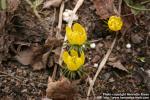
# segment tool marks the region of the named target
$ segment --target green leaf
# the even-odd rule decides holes
[[[146,9],[145,6],[144,6],[141,4],[136,4],[132,1],[134,0],[124,0],[124,1],[127,5],[129,7],[132,9],[142,11],[150,11],[150,9]]]
[[[42,4],[43,0],[35,0],[33,3],[34,6],[37,7]]]
[[[134,5],[134,7],[141,9],[146,9],[144,5],[139,4],[135,4],[137,5]],[[131,12],[135,15],[136,15],[141,11],[136,9],[135,9],[131,8]]]
[[[6,1],[7,0],[0,0],[0,8],[3,10],[5,10],[7,6]]]
[[[141,62],[145,62],[145,57],[138,57],[137,59],[141,61]]]

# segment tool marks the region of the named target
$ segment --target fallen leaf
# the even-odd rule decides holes
[[[39,46],[34,46],[36,47],[32,47],[29,49],[19,52],[15,57],[17,61],[24,65],[31,65],[33,69],[34,70],[38,70],[45,69],[47,64],[48,58],[51,51],[49,49],[46,53],[46,51],[44,47],[43,48]]]
[[[96,55],[92,60],[91,62],[94,63],[98,62],[100,60],[100,56],[98,55]]]
[[[49,0],[45,2],[43,6],[43,8],[48,8],[52,6],[55,7],[59,7],[62,1],[63,0]]]
[[[109,62],[108,65],[113,66],[111,67],[117,68],[124,71],[128,72],[128,71],[122,64],[120,60],[118,60],[114,62]]]
[[[131,41],[136,44],[140,44],[141,43],[143,39],[140,35],[136,34],[131,34]]]
[[[30,65],[32,61],[33,57],[33,53],[34,54],[32,50],[31,49],[27,49],[27,50],[22,51],[18,53],[19,54],[15,56],[16,60],[22,64],[25,65]]]
[[[39,62],[34,62],[34,64],[32,64],[32,67],[34,71],[40,70],[45,68],[46,66],[41,62],[43,61],[37,61]]]
[[[36,47],[32,47],[32,49],[34,52],[33,60],[32,61],[31,65],[33,68],[33,70],[37,71],[38,70],[45,69],[47,64],[48,58],[51,51],[49,50],[47,50],[47,48],[39,46],[34,46]]]
[[[113,5],[114,0],[93,0],[94,8],[95,6],[97,15],[99,15],[101,19],[106,19],[115,14],[115,12],[113,7],[114,3]]]
[[[54,37],[49,36],[45,42],[45,46],[48,47],[52,47],[50,48],[62,46],[62,40],[60,40]]]
[[[57,47],[56,49],[52,50],[52,51],[55,55],[59,56],[61,51],[61,47]]]
[[[54,99],[61,100],[73,100],[73,99],[75,95],[75,88],[74,87],[68,79],[64,77],[63,76],[60,80],[56,81],[53,82],[52,78],[50,76],[48,80],[48,85],[46,91],[47,97],[56,100]]]

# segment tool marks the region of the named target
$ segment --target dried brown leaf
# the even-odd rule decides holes
[[[75,94],[75,90],[74,87],[68,79],[63,77],[59,80],[54,82],[53,81],[51,77],[49,77],[48,81],[48,85],[46,91],[47,97],[51,98],[51,99],[66,100],[73,100]]]
[[[114,8],[113,5],[114,0],[93,0],[94,8],[95,6],[97,15],[99,15],[101,19],[106,19],[115,14]]]
[[[32,61],[33,57],[33,53],[34,54],[32,50],[31,49],[27,49],[27,50],[22,51],[18,53],[19,54],[15,56],[16,60],[22,64],[25,65],[30,65]]]
[[[124,71],[128,72],[128,71],[122,64],[120,60],[118,60],[114,62],[109,62],[108,65],[113,66],[111,67],[117,68]]]
[[[32,64],[32,67],[34,71],[37,71],[45,68],[45,65],[41,62],[43,61],[37,61],[39,62],[34,62],[34,64]]]
[[[143,39],[140,35],[136,34],[131,34],[131,41],[136,44],[140,44],[141,43]]]
[[[52,47],[50,48],[62,46],[62,40],[60,40],[54,37],[50,37],[50,35],[45,42],[45,46],[48,47]]]
[[[55,55],[59,56],[61,51],[61,49],[62,48],[58,47],[55,49],[51,51],[54,53],[55,53]]]
[[[39,70],[47,68],[46,67],[46,66],[50,52],[51,51],[47,51],[46,48],[40,46],[36,46],[31,49],[35,52],[34,53],[33,59],[31,65],[33,68],[33,70]]]
[[[47,68],[46,67],[46,66],[50,52],[51,51],[47,51],[47,52],[43,50],[44,49],[39,46],[35,47],[32,47],[29,49],[19,52],[18,55],[15,56],[16,60],[19,62],[24,65],[31,65],[34,71],[35,70],[39,70]]]
[[[62,1],[63,0],[49,0],[45,2],[43,6],[43,8],[48,8],[52,6],[55,7],[59,7]]]

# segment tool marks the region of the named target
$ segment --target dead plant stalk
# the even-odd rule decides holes
[[[90,84],[87,95],[87,100],[89,100],[89,97],[92,90],[95,82],[97,78],[97,77],[102,69],[105,65],[109,56],[111,53],[116,42],[117,37],[117,33],[116,36],[114,40],[113,41],[112,45],[111,46],[102,60],[95,75],[91,83]]]

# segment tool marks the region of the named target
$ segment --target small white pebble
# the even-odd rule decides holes
[[[85,45],[81,46],[84,48],[85,48]]]
[[[88,59],[91,60],[91,58]]]
[[[126,48],[130,49],[131,48],[131,44],[129,42],[127,45],[126,43]]]
[[[97,62],[96,64],[95,62],[94,67],[96,67],[97,69],[98,65]]]
[[[95,43],[91,43],[90,46],[90,47],[94,49],[96,46],[96,44]]]

